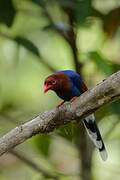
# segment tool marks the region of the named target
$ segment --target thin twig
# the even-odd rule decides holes
[[[39,165],[38,165],[27,157],[28,156],[21,154],[23,153],[16,151],[18,150],[11,150],[10,153],[26,164],[33,169],[39,173],[41,173],[44,177],[48,178],[52,178],[52,179],[56,180],[59,178],[56,176],[54,176],[50,174],[41,168],[40,167]]]
[[[46,61],[45,59],[40,53],[40,59],[38,56],[37,59],[40,60],[41,64],[42,62],[44,66],[53,72],[57,71],[56,70],[53,66],[50,65],[52,64],[47,63],[47,59]],[[1,36],[10,40],[13,41],[15,40],[15,38],[5,33],[1,32],[0,31],[0,36]],[[22,44],[21,43],[21,45],[22,45]]]
[[[17,150],[12,150],[8,153],[10,153],[14,156],[17,157],[17,158],[28,166],[31,167],[31,168],[39,173],[41,173],[44,177],[49,178],[51,178],[55,180],[59,178],[56,176],[54,176],[45,171],[44,169],[39,166],[41,165],[37,165],[34,161],[33,163],[33,160],[30,159],[25,155]],[[9,122],[15,125],[18,125],[18,123],[14,118],[14,121],[11,117],[4,113],[4,114],[1,115]]]

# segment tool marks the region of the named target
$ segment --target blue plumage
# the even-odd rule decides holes
[[[58,74],[63,74],[67,76],[68,77],[68,81],[65,82],[66,84],[69,83],[69,89],[68,91],[64,91],[64,87],[65,85],[63,82],[63,87],[62,92],[58,91],[56,92],[59,97],[66,101],[68,101],[74,97],[77,96],[79,96],[84,92],[86,91],[81,87],[85,87],[85,85],[80,75],[74,71],[70,70],[65,70],[63,71],[59,71],[55,73]],[[87,88],[86,89],[87,91]]]

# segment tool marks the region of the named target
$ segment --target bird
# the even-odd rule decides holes
[[[62,71],[58,71],[53,74],[50,75],[45,79],[44,84],[44,93],[48,92],[50,90],[54,91],[57,95],[57,96],[63,100],[63,101],[60,105],[60,106],[66,102],[67,101],[74,101],[75,98],[81,95],[86,91],[88,90],[88,89],[81,76],[81,75],[76,72],[72,70],[60,70]],[[95,120],[95,115],[93,114],[91,114],[82,120],[82,121],[89,136],[92,141],[97,149],[99,150],[100,154],[101,157],[103,161],[106,161],[108,157],[108,155],[99,129]]]

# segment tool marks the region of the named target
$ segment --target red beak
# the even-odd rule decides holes
[[[44,85],[44,93],[48,92],[51,88],[51,86]]]

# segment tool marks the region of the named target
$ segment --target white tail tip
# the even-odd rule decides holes
[[[108,157],[107,151],[105,149],[101,151],[100,150],[100,154],[103,161],[106,161]]]

